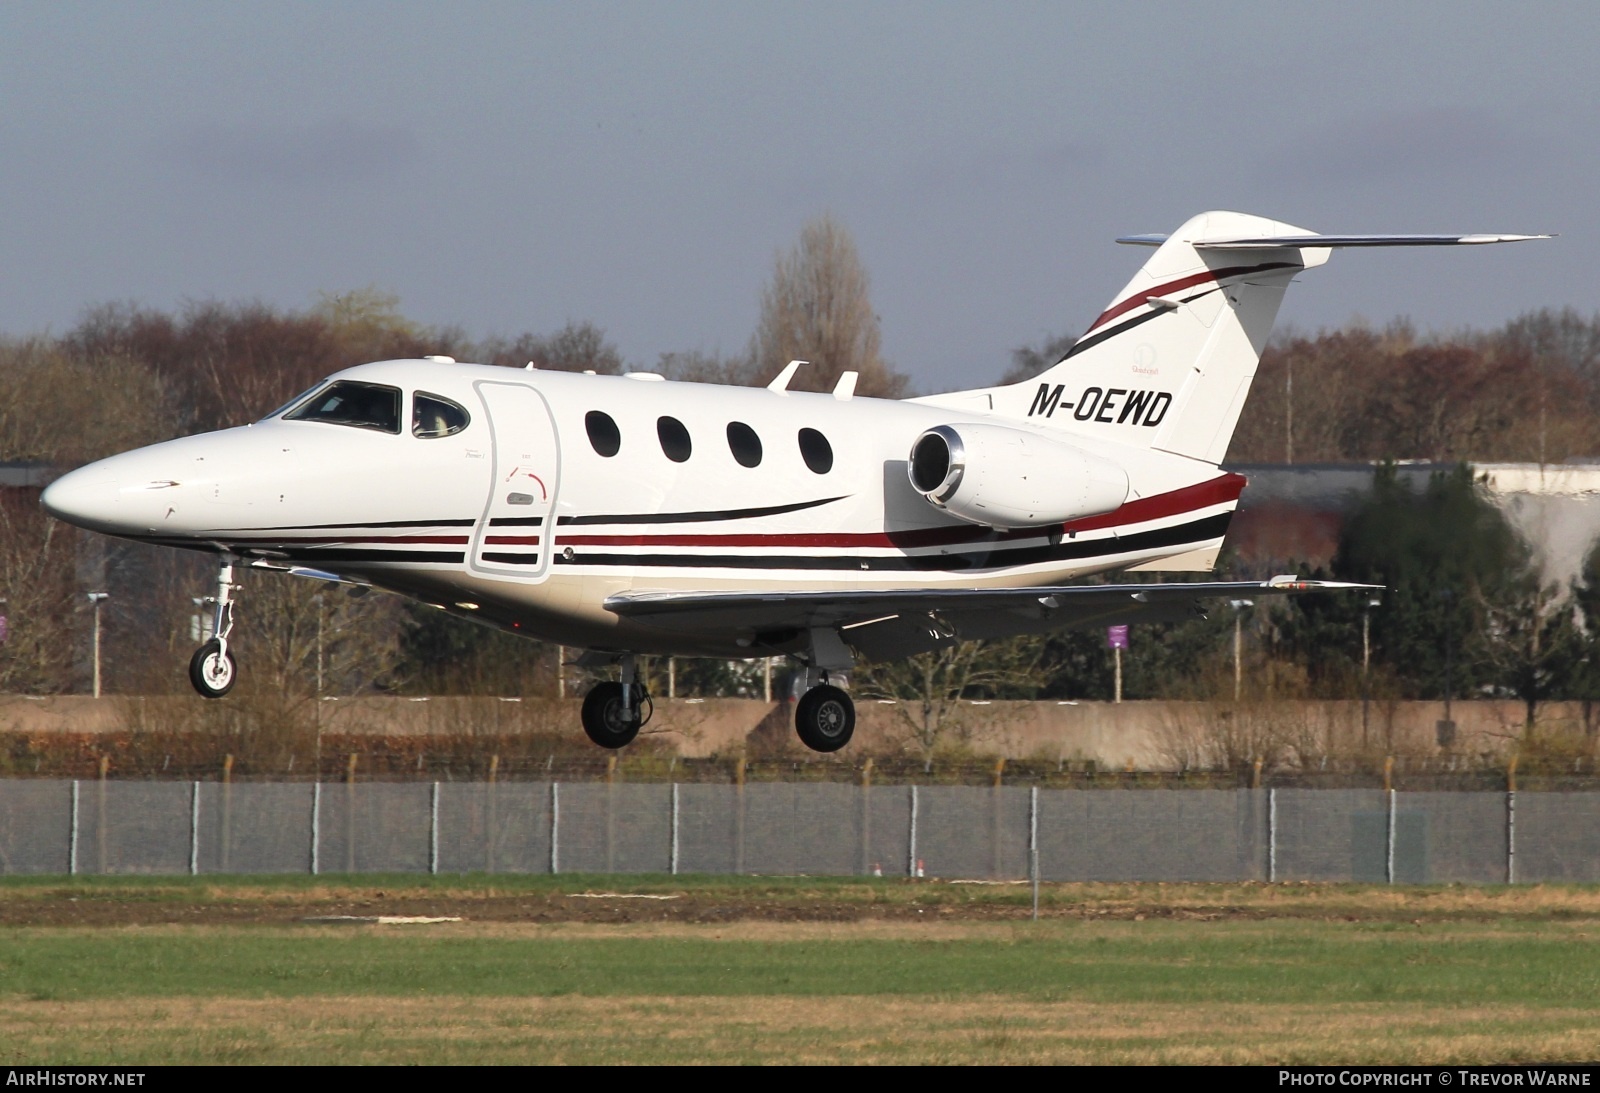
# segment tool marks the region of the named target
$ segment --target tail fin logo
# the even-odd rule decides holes
[[[1075,402],[1063,402],[1064,384],[1041,383],[1028,410],[1028,417],[1042,416],[1051,419],[1058,410],[1072,411],[1074,420],[1113,424],[1133,424],[1153,428],[1163,421],[1172,402],[1172,396],[1169,392],[1144,389],[1103,388],[1096,386],[1087,387]]]

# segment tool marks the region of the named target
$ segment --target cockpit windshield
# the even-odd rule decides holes
[[[264,422],[275,418],[296,406],[320,389],[325,381],[319,381],[315,385],[300,392],[290,399],[257,420],[260,422]]]
[[[284,416],[286,420],[315,421],[371,429],[396,434],[400,432],[402,392],[397,387],[351,381],[340,381],[332,384]]]

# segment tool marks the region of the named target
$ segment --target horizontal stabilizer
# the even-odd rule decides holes
[[[1477,233],[1444,235],[1414,234],[1303,235],[1198,239],[1188,241],[1195,249],[1227,250],[1431,246],[1476,245],[1554,238],[1549,234],[1525,235]],[[1119,237],[1117,243],[1157,247],[1170,238],[1160,233]]]

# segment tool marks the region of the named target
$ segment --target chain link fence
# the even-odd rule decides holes
[[[510,873],[642,873],[868,875],[1073,881],[1341,881],[1416,883],[1600,882],[1600,793],[1433,792],[1287,789],[1097,792],[1016,787],[754,783],[744,785],[527,782],[297,783],[137,782],[26,779],[0,781],[0,874]]]

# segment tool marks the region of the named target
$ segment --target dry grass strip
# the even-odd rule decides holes
[[[141,999],[74,1002],[9,1000],[0,1003],[0,1063],[24,1065],[75,1063],[642,1063],[691,1062],[839,1063],[1477,1063],[1580,1060],[1600,1058],[1600,1011],[1375,1003],[1319,1006],[1032,1003],[1009,998],[761,997],[565,997],[551,998],[477,998]]]

